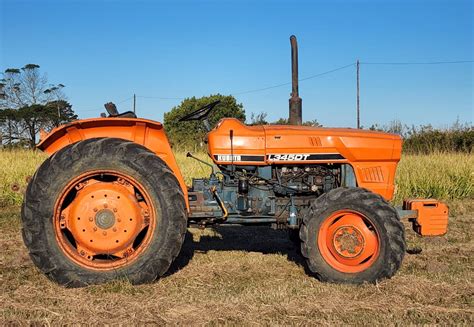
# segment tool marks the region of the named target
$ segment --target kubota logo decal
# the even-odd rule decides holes
[[[216,155],[218,161],[242,161],[242,159],[240,155]]]
[[[219,162],[263,162],[265,158],[263,155],[238,155],[220,154],[216,154],[215,156],[214,154],[214,159]]]

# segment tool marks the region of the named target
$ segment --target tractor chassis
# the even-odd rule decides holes
[[[290,196],[283,210],[277,211],[274,199],[267,199],[270,203],[271,208],[270,215],[244,215],[235,213],[229,213],[229,209],[240,204],[234,205],[231,201],[236,198],[239,198],[232,189],[228,190],[223,189],[219,192],[219,181],[214,175],[209,179],[196,179],[192,183],[205,183],[211,186],[201,191],[189,191],[188,195],[190,206],[190,211],[188,215],[189,226],[196,226],[202,229],[212,225],[232,224],[235,225],[269,225],[274,229],[299,229],[304,215],[304,210],[298,210],[298,208],[304,208],[308,206],[311,198],[297,197]],[[405,200],[402,206],[395,207],[400,220],[408,220],[412,225],[412,229],[418,234],[422,236],[436,236],[443,235],[447,232],[448,216],[448,209],[447,205],[437,200],[431,199],[413,199],[409,200]],[[222,200],[227,198],[229,201]]]

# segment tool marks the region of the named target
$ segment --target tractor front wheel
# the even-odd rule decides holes
[[[40,167],[28,185],[22,209],[23,239],[36,266],[51,279],[66,286],[82,286],[106,282],[118,278],[123,278],[135,284],[149,282],[164,274],[180,250],[186,230],[186,212],[183,194],[175,176],[162,160],[143,146],[125,140],[110,138],[101,138],[82,141],[66,147],[47,159]]]
[[[314,200],[308,212],[305,216],[300,231],[302,255],[306,257],[309,269],[322,281],[342,283],[352,283],[375,282],[381,279],[392,277],[400,266],[405,252],[404,228],[400,221],[396,210],[381,197],[367,190],[359,188],[337,188]]]

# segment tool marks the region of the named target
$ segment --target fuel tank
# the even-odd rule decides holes
[[[238,165],[282,165],[295,164],[299,165],[326,164],[348,164],[352,166],[357,179],[358,186],[368,188],[390,200],[393,194],[396,166],[400,159],[402,142],[400,136],[394,134],[347,128],[323,128],[287,125],[275,125],[247,126],[235,118],[223,118],[208,135],[208,141],[209,153],[215,163],[219,165],[233,164]]]

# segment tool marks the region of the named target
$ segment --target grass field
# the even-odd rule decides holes
[[[283,231],[274,231],[265,227],[234,227],[226,226],[205,230],[189,229],[183,249],[170,271],[165,277],[150,285],[131,286],[126,280],[79,289],[65,289],[48,281],[32,264],[20,236],[19,204],[27,179],[44,158],[43,154],[24,151],[0,152],[0,250],[0,325],[12,324],[29,325],[34,323],[42,325],[75,323],[100,324],[122,324],[247,325],[372,324],[451,324],[472,325],[474,320],[473,260],[474,256],[473,226],[474,198],[474,156],[458,154],[438,154],[426,156],[405,156],[398,169],[396,203],[405,197],[437,197],[447,200],[452,211],[448,235],[435,238],[419,238],[407,228],[408,248],[420,247],[424,250],[418,255],[407,254],[401,269],[392,279],[383,281],[376,285],[337,285],[321,283],[306,273],[303,259]],[[206,176],[209,170],[179,153],[177,157],[185,176]]]
[[[474,155],[458,153],[438,153],[429,155],[404,155],[398,167],[396,180],[397,187],[394,202],[398,204],[405,198],[414,197],[420,197],[427,198],[432,197],[445,200],[474,199]],[[46,159],[46,155],[41,152],[37,152],[22,150],[0,151],[0,183],[0,206],[21,204],[22,194],[26,187],[28,177],[32,175],[41,162]],[[192,177],[203,177],[208,176],[210,172],[208,167],[192,159],[186,157],[186,152],[182,151],[175,154],[186,182],[190,185]],[[196,156],[209,162],[211,161],[205,153],[197,153]]]

